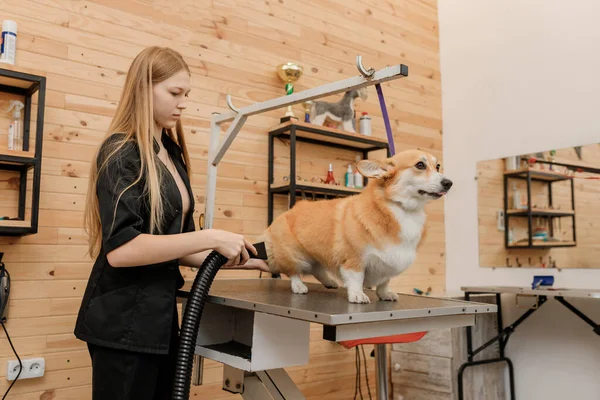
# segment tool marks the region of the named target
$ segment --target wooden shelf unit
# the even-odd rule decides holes
[[[298,194],[308,194],[317,198],[322,198],[346,196],[360,193],[362,189],[350,188],[339,185],[300,181],[296,180],[296,145],[297,141],[361,152],[365,160],[370,152],[385,149],[390,156],[389,145],[385,139],[347,132],[342,130],[325,127],[290,119],[272,128],[269,132],[268,173],[268,224],[270,225],[273,219],[273,199],[275,195],[289,195],[289,208],[294,206]],[[286,182],[274,183],[274,140],[281,137],[288,138],[290,142],[290,179]],[[368,183],[365,178],[363,187]]]
[[[557,247],[575,247],[577,244],[576,240],[575,201],[574,181],[573,177],[551,171],[541,171],[530,168],[524,168],[513,171],[506,171],[504,174],[504,203],[505,249],[545,249]],[[562,181],[570,181],[571,191],[571,210],[538,209],[532,208],[531,199],[531,188],[533,180],[548,184],[548,202],[550,207],[552,207],[552,183]],[[561,241],[553,240],[543,241],[534,239],[533,234],[533,218],[546,218],[550,219],[550,229],[549,236],[553,238],[554,232],[553,218],[572,218],[572,241]],[[508,206],[509,201],[508,190],[510,179],[519,179],[527,181],[527,209],[509,209]],[[525,244],[519,244],[509,243],[509,221],[511,217],[516,218],[528,218],[528,242]]]
[[[23,114],[23,151],[10,151],[0,154],[0,170],[19,172],[20,177],[18,207],[18,216],[6,216],[12,219],[0,219],[0,236],[19,236],[38,233],[38,221],[42,155],[42,150],[46,85],[46,80],[45,76],[35,74],[31,71],[3,64],[0,68],[0,92],[22,96],[24,105]],[[32,98],[38,92],[36,125],[35,148],[30,151],[30,133]],[[25,216],[27,185],[27,174],[33,168],[31,220],[26,222]]]

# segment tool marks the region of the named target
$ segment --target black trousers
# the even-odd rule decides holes
[[[133,352],[100,346],[88,343],[88,348],[92,362],[92,400],[171,400],[178,343],[178,327],[175,313],[175,323],[173,328],[169,354],[164,355]]]

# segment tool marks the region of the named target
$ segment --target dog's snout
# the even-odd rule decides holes
[[[441,181],[441,186],[442,184],[443,188],[447,190],[450,189],[453,184],[454,183],[450,180],[446,178],[443,178]]]

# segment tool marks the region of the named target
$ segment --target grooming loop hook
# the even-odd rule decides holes
[[[375,72],[376,72],[374,68],[370,67],[367,71],[364,66],[362,62],[362,56],[357,54],[356,59],[356,65],[360,73],[366,78],[372,78]]]
[[[235,107],[232,102],[231,97],[231,95],[227,94],[226,99],[227,104],[229,108],[233,111],[237,113],[239,113],[239,108]]]

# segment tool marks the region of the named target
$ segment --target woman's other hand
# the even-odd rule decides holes
[[[241,265],[227,265],[222,268],[231,269],[257,270],[264,272],[270,272],[268,265],[264,260],[258,259],[249,259],[245,264]]]

